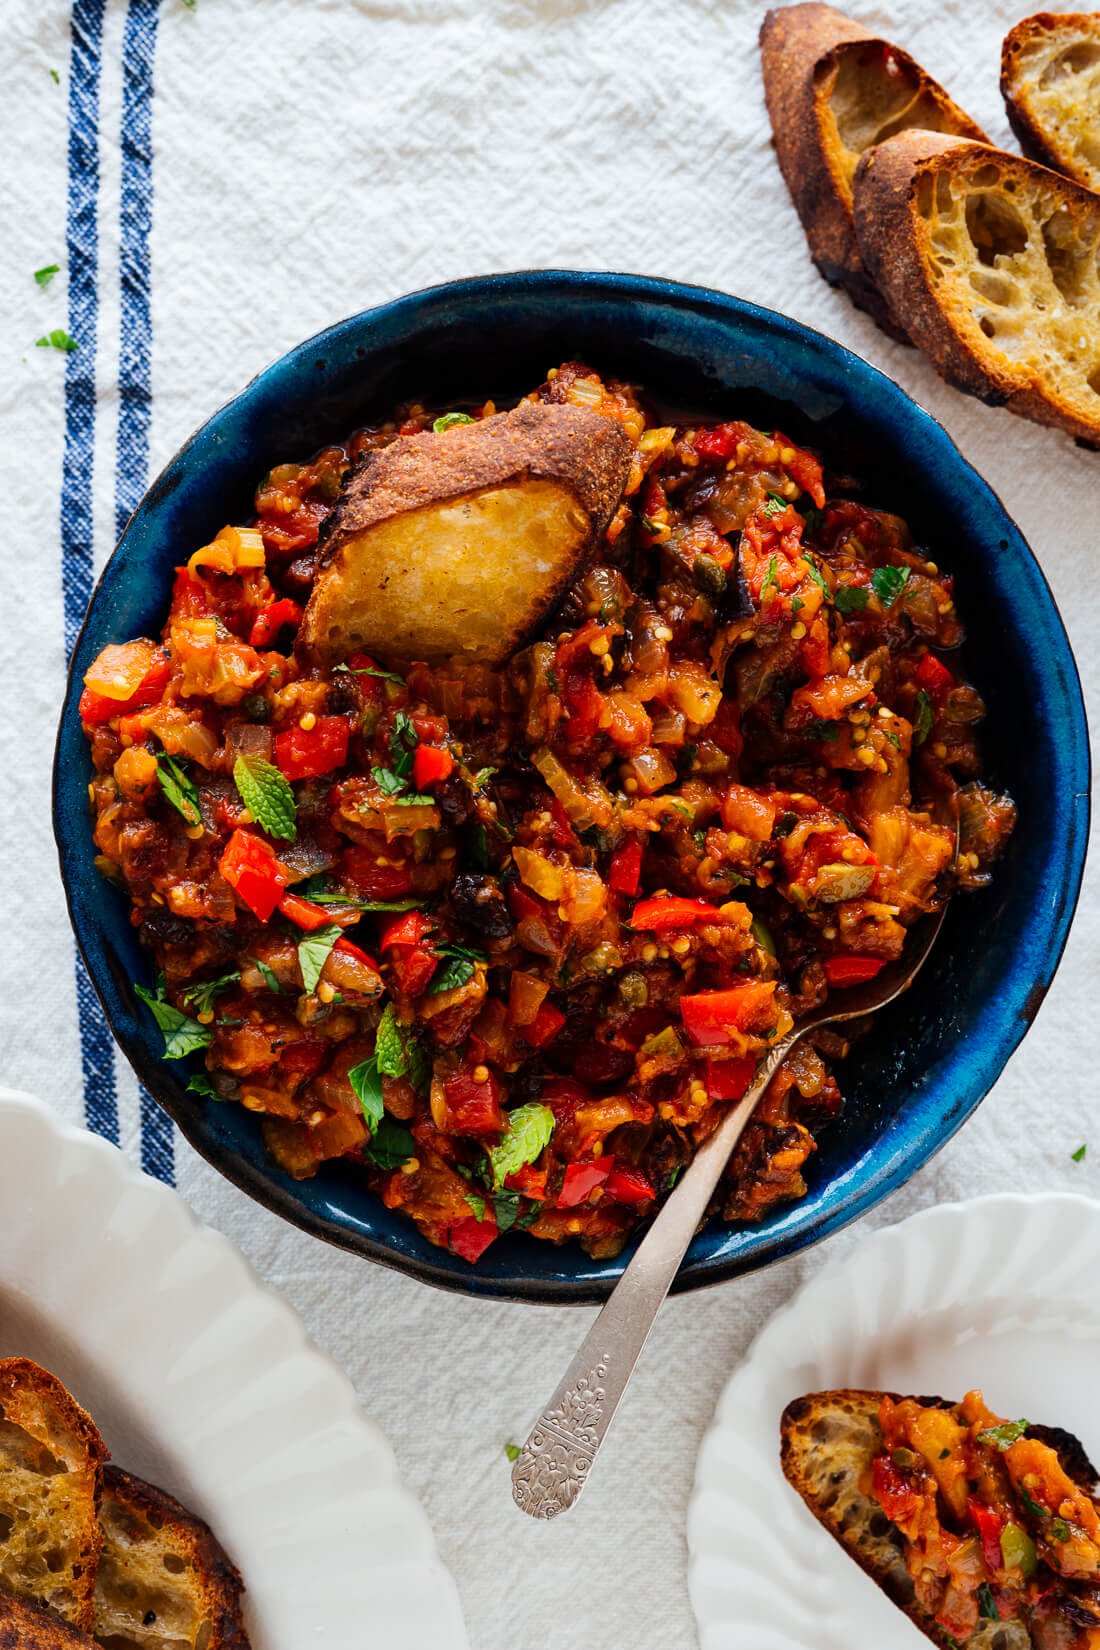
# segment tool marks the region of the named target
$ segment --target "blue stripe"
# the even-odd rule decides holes
[[[152,102],[159,0],[130,0],[124,32],[121,145],[119,411],[115,488],[116,533],[120,535],[146,488],[151,414],[151,352],[152,348],[150,239],[153,202]],[[144,1087],[140,1088],[142,1169],[169,1184],[174,1180],[174,1145],[171,1121]]]
[[[98,109],[105,0],[74,0],[72,11],[69,110],[67,241],[69,330],[80,346],[66,357],[65,424],[60,523],[65,650],[70,655],[91,593],[93,562],[93,469],[95,445],[99,156],[98,151]],[[76,958],[76,995],[87,1126],[117,1143],[119,1126],[113,1043],[81,958]]]

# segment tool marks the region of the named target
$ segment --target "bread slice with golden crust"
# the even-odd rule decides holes
[[[0,1650],[95,1650],[95,1641],[85,1632],[66,1623],[54,1612],[7,1594],[0,1594]]]
[[[816,1518],[848,1554],[925,1635],[944,1650],[961,1650],[958,1644],[916,1601],[914,1583],[904,1562],[904,1541],[876,1501],[859,1486],[883,1442],[878,1416],[883,1393],[841,1389],[808,1395],[789,1404],[781,1419],[781,1464],[784,1475]],[[965,1650],[1032,1650],[1032,1636],[1020,1622],[983,1621],[966,1642]],[[924,1397],[918,1401],[924,1406],[949,1407],[943,1399]]]
[[[633,449],[620,424],[584,407],[526,402],[511,411],[441,431],[404,437],[369,455],[350,479],[328,525],[313,591],[301,627],[299,649],[328,665],[362,649],[391,666],[458,656],[466,660],[500,663],[516,650],[563,595],[593,550],[618,503],[628,476]]]
[[[1042,12],[1021,20],[1009,32],[1002,45],[1001,89],[1011,123],[1026,155],[1092,189],[1100,191],[1100,12],[1057,14]]]
[[[56,1378],[29,1359],[0,1359],[0,1590],[53,1609],[66,1622],[87,1632],[93,1623],[95,1581],[102,1541],[97,1512],[106,1447],[90,1418]]]
[[[133,1650],[249,1650],[241,1613],[242,1578],[208,1527],[165,1492],[111,1465],[105,1469],[100,1515],[105,1537],[95,1596],[95,1638],[102,1644]]]
[[[1060,428],[1088,445],[1100,443],[1100,198],[1048,169],[991,147],[924,132],[904,132],[878,145],[861,160],[855,179],[855,219],[863,260],[894,310],[941,375],[962,390],[1040,423]]]
[[[905,338],[904,317],[891,316],[889,307],[865,269],[854,228],[852,181],[860,157],[870,146],[899,131],[914,128],[954,133],[985,142],[985,134],[926,71],[902,50],[830,6],[807,2],[768,11],[760,35],[765,95],[780,168],[807,236],[814,261],[826,279],[845,288],[856,303],[896,337]]]

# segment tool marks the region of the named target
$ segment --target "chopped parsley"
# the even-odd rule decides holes
[[[443,415],[435,420],[432,425],[433,433],[440,434],[456,426],[473,424],[475,421],[470,415],[456,411],[452,411]]]
[[[394,772],[400,779],[406,779],[411,771],[414,757],[419,741],[413,721],[405,710],[397,711],[389,737],[389,745]]]
[[[1071,1159],[1076,1163],[1084,1162],[1087,1152],[1087,1143],[1083,1143],[1071,1155]]]
[[[60,85],[60,76],[56,68],[50,67],[48,71],[55,84]]]
[[[296,807],[291,785],[279,768],[262,757],[242,752],[236,759],[233,769],[233,779],[242,800],[254,819],[269,835],[282,840],[293,840],[296,835]]]
[[[511,1441],[504,1444],[504,1452],[508,1461],[513,1464],[519,1457],[522,1452],[521,1447]]]
[[[874,569],[871,580],[872,589],[882,605],[887,608],[891,607],[898,598],[910,578],[911,568],[892,565],[887,565]]]
[[[45,288],[60,271],[60,266],[55,263],[38,268],[34,273],[34,279],[37,285]]]
[[[833,602],[837,610],[844,615],[856,614],[864,611],[869,603],[871,592],[868,587],[854,585],[840,584],[836,589],[833,596]]]
[[[775,516],[785,511],[789,506],[789,501],[778,494],[769,490],[768,495],[768,501],[764,506],[764,513],[769,516]]]
[[[37,348],[52,348],[65,353],[73,353],[79,349],[79,344],[68,332],[61,328],[57,328],[38,338],[35,342]]]
[[[333,667],[333,673],[345,673],[353,675],[363,675],[394,683],[400,686],[405,686],[404,678],[397,674],[375,667],[363,667],[353,668],[345,663],[341,663]]]
[[[820,588],[828,599],[829,593],[829,588],[823,575],[812,557],[804,555],[804,559],[811,580]]]
[[[919,747],[925,743],[934,725],[935,717],[931,699],[926,690],[920,689],[916,696],[914,708],[915,712],[914,727],[914,744]]]
[[[157,977],[156,995],[135,983],[134,990],[137,997],[149,1007],[164,1037],[164,1060],[180,1059],[197,1050],[208,1046],[212,1039],[212,1032],[178,1009],[166,999],[164,974]]]

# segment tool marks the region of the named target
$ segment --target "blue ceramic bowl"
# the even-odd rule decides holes
[[[186,1073],[160,1060],[161,1037],[129,983],[149,980],[150,966],[127,920],[127,900],[94,871],[86,792],[90,765],[76,710],[83,671],[106,642],[160,631],[174,564],[226,523],[247,516],[255,482],[273,463],[305,455],[404,399],[519,395],[563,359],[581,357],[605,372],[636,380],[675,410],[714,417],[741,416],[821,448],[832,465],[864,478],[869,502],[900,512],[957,578],[958,603],[969,630],[967,668],[991,706],[983,738],[988,771],[1019,803],[1019,825],[991,891],[956,902],[931,963],[907,998],[885,1013],[839,1072],[847,1103],[808,1167],[809,1195],[754,1226],[711,1225],[695,1238],[675,1287],[689,1290],[769,1263],[838,1230],[906,1181],[970,1116],[1021,1039],[1052,980],[1077,899],[1087,839],[1089,764],[1086,724],[1076,667],[1052,595],[1028,546],[1000,503],[938,425],[889,379],[832,341],[784,317],[711,291],[623,275],[536,272],[469,280],[417,293],[344,321],[292,351],[261,374],[193,436],[147,492],[97,586],[75,651],[57,746],[53,814],[75,934],[116,1036],[141,1078],[200,1153],[245,1191],[305,1230],[437,1285],[474,1294],[555,1302],[597,1300],[613,1287],[627,1256],[600,1262],[513,1232],[494,1245],[475,1267],[428,1244],[410,1222],[384,1208],[350,1166],[330,1165],[311,1181],[293,1182],[265,1154],[257,1118],[238,1106],[206,1102],[185,1092]]]

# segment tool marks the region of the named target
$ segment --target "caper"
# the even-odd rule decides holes
[[[723,595],[726,587],[726,575],[719,563],[711,555],[701,554],[694,561],[692,570],[695,583],[702,592],[715,597]]]
[[[247,696],[241,704],[245,714],[251,722],[258,723],[267,721],[271,714],[271,707],[269,702],[263,694],[253,694]]]

